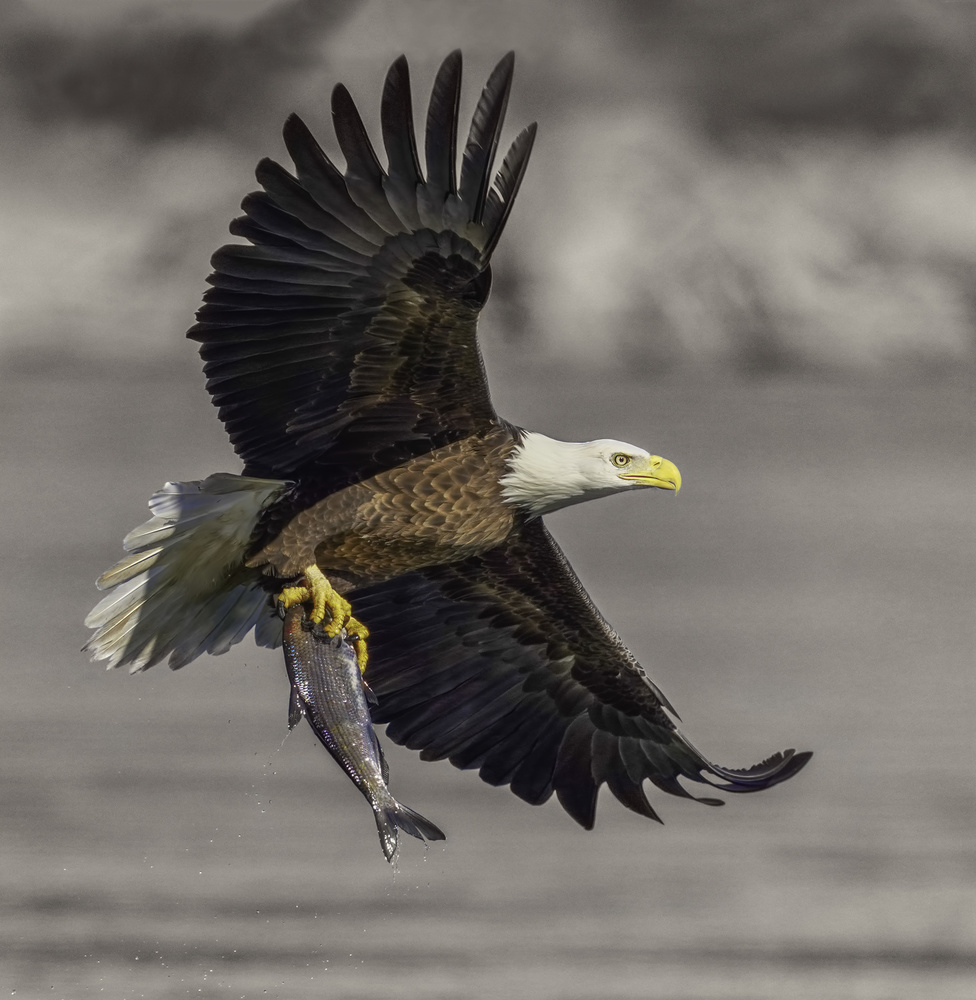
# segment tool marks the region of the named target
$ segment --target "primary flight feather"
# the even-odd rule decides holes
[[[332,98],[333,124],[345,167],[340,171],[296,115],[287,120],[283,135],[296,172],[264,159],[256,170],[263,190],[247,196],[230,231],[250,241],[218,249],[192,338],[199,342],[209,391],[243,466],[242,475],[218,474],[196,483],[169,483],[151,500],[152,520],[126,537],[127,557],[98,581],[109,593],[90,615],[92,657],[137,671],[167,659],[175,669],[204,652],[222,653],[252,630],[261,645],[281,644],[281,610],[303,603],[324,636],[348,635],[378,703],[371,713],[392,738],[431,760],[446,758],[536,805],[555,795],[571,817],[590,829],[602,783],[628,808],[657,820],[643,789],[645,780],[670,793],[689,797],[681,778],[737,793],[761,790],[793,776],[811,755],[786,750],[745,771],[721,767],[706,759],[676,728],[669,703],[597,610],[543,523],[542,514],[585,500],[639,487],[678,491],[681,475],[669,460],[620,441],[561,442],[500,419],[491,403],[476,337],[477,319],[490,291],[490,264],[524,175],[536,131],[533,123],[515,138],[496,173],[494,166],[512,79],[511,53],[496,66],[479,100],[456,173],[461,55],[446,58],[433,83],[420,164],[406,59],[392,65],[382,93],[381,126],[387,166],[381,165],[348,90],[339,85]]]

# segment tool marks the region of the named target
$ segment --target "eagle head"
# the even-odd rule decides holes
[[[628,490],[652,487],[677,492],[681,485],[681,474],[672,462],[636,446],[612,439],[602,439],[586,442],[567,442],[556,440],[535,432],[525,432],[509,457],[507,471],[501,478],[504,499],[521,507],[533,517],[586,500]]]

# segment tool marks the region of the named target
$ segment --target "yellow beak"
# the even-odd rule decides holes
[[[646,486],[679,492],[681,485],[681,474],[675,465],[668,460],[659,456],[651,456],[639,467],[636,460],[626,471],[620,474],[619,478]]]

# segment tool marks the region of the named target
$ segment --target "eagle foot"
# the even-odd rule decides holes
[[[303,625],[319,637],[340,642],[342,630],[346,630],[346,637],[356,654],[360,673],[365,672],[368,656],[366,642],[370,631],[351,614],[351,605],[336,591],[317,565],[306,567],[303,584],[285,587],[275,600],[278,613],[283,617],[288,609],[298,604],[311,604],[312,608],[307,620]],[[326,611],[330,617],[326,622]]]

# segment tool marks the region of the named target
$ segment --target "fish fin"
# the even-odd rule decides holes
[[[374,807],[374,812],[381,848],[387,861],[392,864],[398,847],[398,841],[397,828],[390,811]]]
[[[398,846],[397,828],[418,839],[426,841],[441,841],[446,839],[445,835],[436,825],[414,810],[398,802],[386,789],[378,799],[371,799],[378,831],[381,847],[387,860],[392,863]]]
[[[290,691],[288,715],[288,729],[292,731],[305,714],[304,704],[297,688],[293,685]]]
[[[363,680],[362,683],[363,688],[368,704],[372,706],[378,705],[379,701],[377,697],[365,680]]]
[[[376,747],[381,768],[381,773],[384,783],[388,784],[389,780],[389,766],[386,758],[378,739],[376,738],[374,732],[374,742]]]
[[[416,811],[393,800],[393,805],[387,808],[387,813],[395,826],[417,839],[435,841],[441,841],[446,839],[445,834],[434,824]]]

